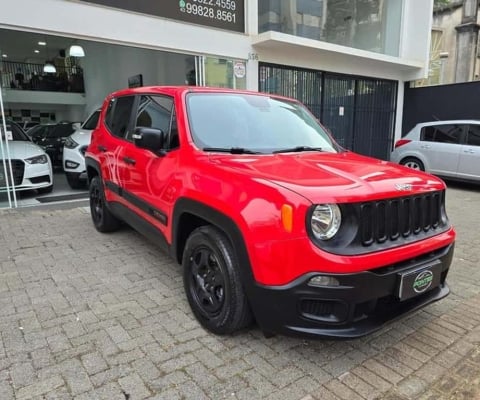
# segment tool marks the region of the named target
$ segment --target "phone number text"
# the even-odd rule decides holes
[[[220,10],[207,6],[200,5],[195,3],[206,3],[210,2],[214,3],[221,0],[193,0],[193,3],[189,2],[185,2],[185,6],[180,8],[180,11],[188,14],[201,16],[202,17],[224,21],[224,22],[235,23],[236,21],[236,16],[235,12],[224,10]]]

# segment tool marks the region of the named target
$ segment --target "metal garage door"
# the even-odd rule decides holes
[[[394,134],[397,88],[397,82],[385,80],[344,75],[271,64],[261,63],[259,73],[259,91],[273,93],[295,98],[307,105],[312,112],[332,133],[338,143],[346,148],[362,154],[388,160],[391,152]]]

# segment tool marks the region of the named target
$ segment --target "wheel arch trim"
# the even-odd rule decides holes
[[[102,177],[100,163],[96,160],[86,156],[85,161],[86,168],[87,174],[87,184],[88,186],[92,177],[89,173],[89,169],[93,169],[97,172],[98,176]]]
[[[178,199],[175,205],[172,218],[172,240],[171,253],[177,262],[181,263],[182,251],[183,249],[181,241],[181,217],[187,213],[204,220],[221,231],[226,235],[232,246],[234,253],[237,258],[239,266],[241,278],[247,292],[249,287],[254,281],[252,270],[245,241],[240,229],[233,219],[221,212],[205,204],[199,202],[195,200],[183,197]]]

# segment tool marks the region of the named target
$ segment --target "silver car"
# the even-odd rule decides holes
[[[407,166],[411,168],[424,171],[447,178],[460,180],[475,181],[480,181],[480,120],[449,120],[447,121],[439,121],[419,123],[405,136],[396,142],[394,150],[391,155],[391,161]]]

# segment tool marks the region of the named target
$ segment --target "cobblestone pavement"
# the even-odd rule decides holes
[[[180,268],[143,237],[128,228],[113,234],[103,235],[95,232],[86,208],[51,210],[0,210],[0,399],[117,399],[122,400],[153,399],[279,399],[283,400],[376,399],[480,399],[480,232],[480,188],[456,185],[447,192],[447,209],[458,233],[455,259],[448,278],[452,291],[449,297],[370,336],[354,341],[309,341],[278,336],[267,340],[256,327],[235,336],[218,337],[205,332],[193,318],[183,292]]]

